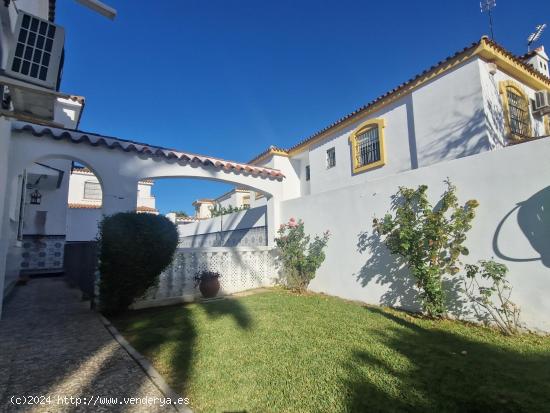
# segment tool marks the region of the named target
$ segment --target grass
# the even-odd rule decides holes
[[[532,335],[506,337],[495,331],[459,322],[420,319],[401,312],[373,307],[365,307],[336,298],[319,295],[298,295],[276,290],[237,299],[132,312],[113,321],[132,345],[148,357],[173,388],[191,400],[191,407],[198,412],[242,411],[258,412],[550,412],[550,339]]]

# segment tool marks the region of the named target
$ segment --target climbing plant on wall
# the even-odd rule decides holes
[[[427,195],[428,186],[424,185],[414,188],[401,187],[393,197],[391,212],[386,214],[382,219],[374,219],[373,228],[380,234],[391,253],[402,256],[416,281],[424,311],[429,317],[440,317],[446,315],[445,296],[442,283],[444,274],[453,275],[459,273],[460,256],[469,254],[465,244],[466,234],[471,228],[471,223],[475,216],[475,210],[479,205],[476,200],[470,200],[461,206],[457,200],[456,187],[446,180],[446,189],[438,203],[434,207],[429,201]]]

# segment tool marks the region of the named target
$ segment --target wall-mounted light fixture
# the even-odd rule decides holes
[[[31,193],[30,198],[31,196],[30,204],[35,205],[40,205],[42,196],[40,193],[36,188],[35,191]]]

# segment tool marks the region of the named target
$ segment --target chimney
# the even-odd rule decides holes
[[[544,46],[540,46],[528,53],[524,57],[524,61],[531,66],[536,70],[547,77],[550,77],[548,65],[549,61],[549,56],[545,53]]]

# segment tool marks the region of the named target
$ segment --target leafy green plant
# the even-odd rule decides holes
[[[519,319],[520,315],[520,308],[510,300],[511,294],[513,289],[506,277],[508,270],[506,265],[490,260],[482,260],[476,265],[466,264],[466,274],[463,278],[464,292],[473,304],[475,312],[480,318],[485,319],[484,314],[489,316],[487,321],[497,326],[504,334],[509,335],[515,334],[519,331],[520,325]]]
[[[280,253],[284,271],[284,281],[287,287],[297,291],[302,291],[306,290],[310,282],[315,276],[316,271],[321,265],[325,259],[324,249],[328,242],[330,235],[329,231],[325,231],[322,236],[316,235],[312,241],[310,236],[305,234],[304,228],[304,224],[302,220],[297,221],[292,217],[288,223],[281,225],[278,231],[278,236],[275,240]]]
[[[240,207],[235,207],[231,205],[224,207],[218,204],[217,203],[214,207],[210,208],[212,218],[213,217],[215,217],[233,213],[249,209],[250,205],[245,204]]]
[[[456,187],[446,180],[446,189],[437,205],[433,207],[427,199],[427,185],[421,185],[417,189],[401,187],[393,198],[392,207],[394,214],[387,213],[382,220],[374,219],[373,224],[374,230],[378,232],[391,253],[402,256],[415,280],[419,289],[424,312],[431,317],[441,317],[446,314],[445,297],[442,281],[445,274],[453,275],[459,272],[459,256],[468,254],[468,250],[463,244],[475,214],[475,208],[480,204],[475,200],[470,200],[460,207],[456,194]]]
[[[100,310],[108,315],[116,314],[124,311],[138,298],[144,295],[147,290],[158,283],[158,275],[170,264],[178,242],[178,233],[174,224],[164,216],[126,212],[104,217],[100,224],[99,240],[100,244],[100,260],[99,269],[101,276],[99,285],[100,289]]]
[[[172,211],[176,216],[178,218],[186,218],[190,216],[184,211],[180,210],[178,211]]]

